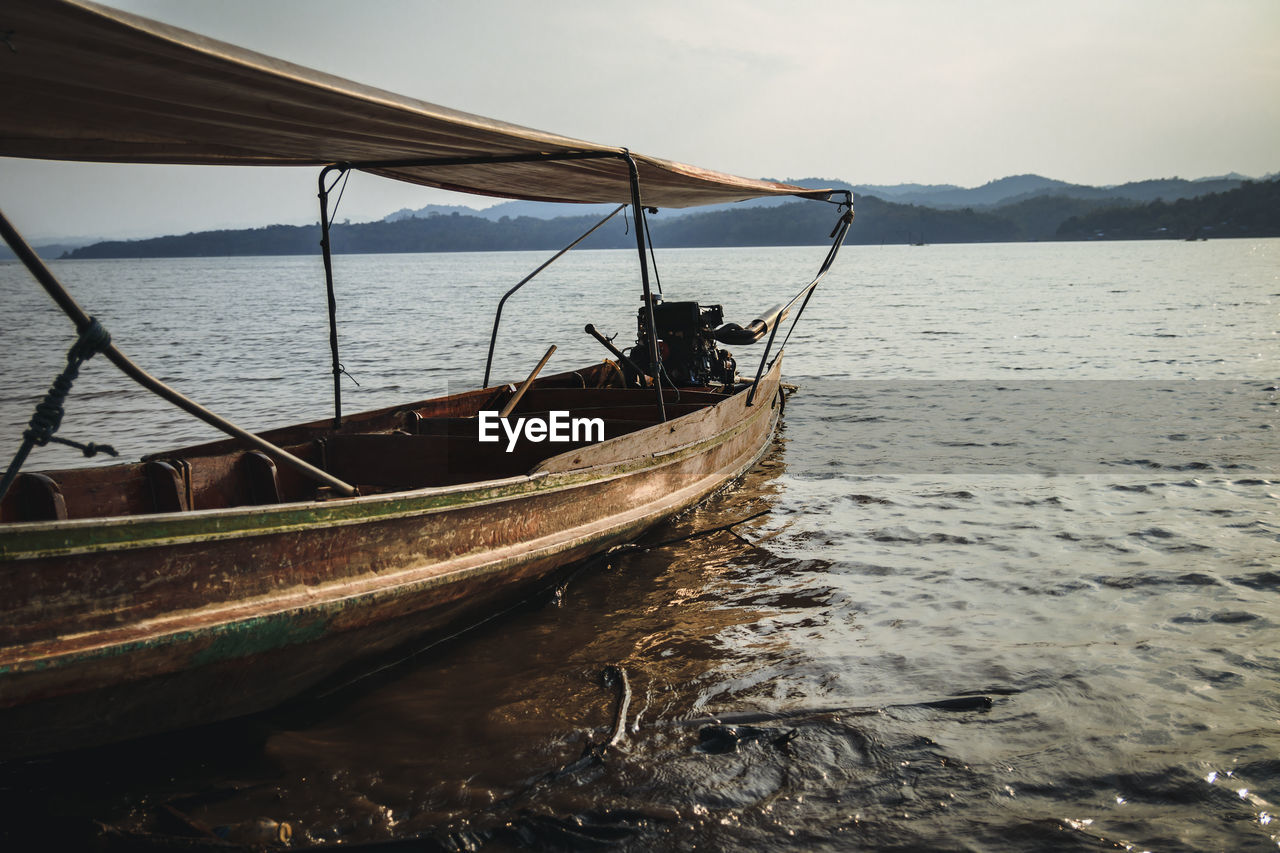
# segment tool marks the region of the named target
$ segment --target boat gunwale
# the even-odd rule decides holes
[[[626,535],[626,531],[645,527],[691,505],[742,476],[766,453],[770,442],[764,441],[726,477],[720,470],[709,472],[667,497],[680,496],[673,505],[668,501],[636,507],[612,517],[610,526],[604,532],[585,524],[573,529],[584,531],[566,541],[563,529],[541,537],[541,546],[534,542],[512,543],[505,548],[509,552],[497,561],[487,560],[493,552],[469,554],[456,559],[461,564],[445,572],[424,572],[423,567],[400,570],[404,581],[388,584],[388,576],[350,578],[331,589],[339,594],[317,597],[315,589],[268,595],[153,618],[137,623],[54,638],[34,644],[10,647],[9,651],[22,650],[22,656],[5,661],[0,649],[0,675],[11,676],[68,666],[135,651],[199,641],[203,637],[217,638],[253,621],[329,614],[410,591],[419,593],[432,588],[504,572],[514,564],[550,557],[604,539]],[[766,434],[771,436],[780,413],[777,406],[753,406],[757,412],[696,445],[721,444],[737,435],[761,417],[772,418]],[[664,457],[651,471],[681,462],[691,454]],[[198,612],[208,623],[193,627],[190,623],[192,614]],[[708,491],[705,487],[708,480],[721,481]],[[139,636],[110,639],[111,635],[134,634]],[[49,647],[50,653],[39,654],[39,646]],[[387,516],[387,520],[406,516]]]
[[[530,473],[497,479],[331,499],[135,515],[0,524],[0,562],[79,554],[161,547],[197,541],[214,541],[297,532],[318,527],[336,527],[422,516],[516,499],[526,494],[570,489],[585,483],[605,482],[694,455],[747,429],[756,417],[749,414],[727,428],[685,444],[634,455],[619,460],[555,471],[544,470],[552,463],[586,448],[575,448],[545,459]],[[768,410],[759,402],[744,404],[749,385],[720,402],[670,420],[587,446],[596,448],[644,438],[688,426],[741,397],[744,409]],[[379,512],[378,508],[394,504],[417,504],[402,509]],[[249,521],[244,525],[221,527],[220,521]],[[763,381],[781,371],[777,361]],[[104,532],[121,534],[104,542]],[[186,529],[173,532],[173,524]]]

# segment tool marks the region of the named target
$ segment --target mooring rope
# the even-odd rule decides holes
[[[94,355],[107,349],[111,342],[111,335],[96,318],[91,316],[67,354],[67,365],[55,379],[45,397],[37,406],[23,437],[23,443],[0,482],[0,500],[5,496],[30,452],[34,447],[57,443],[77,448],[88,458],[100,452],[117,457],[117,451],[108,444],[82,443],[55,436],[65,413],[64,404],[82,365]]]
[[[607,553],[614,554],[635,551],[647,552],[670,545],[675,544],[719,532],[728,531],[751,546],[756,545],[735,532],[732,528],[770,513],[772,509],[765,509],[730,523],[706,529],[648,545],[643,545],[636,543],[625,543],[614,547]]]

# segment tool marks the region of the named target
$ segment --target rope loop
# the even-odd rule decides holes
[[[45,397],[37,406],[23,437],[36,446],[46,446],[53,438],[53,434],[59,429],[64,413],[64,403],[79,372],[81,365],[95,354],[104,351],[111,343],[111,335],[96,318],[91,317],[76,341],[68,351],[66,367],[55,379]],[[78,448],[90,455],[86,445],[58,440]],[[89,445],[101,450],[108,453],[104,446]]]
[[[55,442],[79,449],[88,458],[100,452],[115,456],[119,454],[109,445],[90,442],[86,444],[54,436],[61,424],[64,414],[63,406],[83,363],[99,352],[105,351],[111,344],[111,335],[96,318],[90,317],[67,354],[67,365],[55,379],[45,397],[36,407],[27,429],[23,432],[23,442],[11,463],[0,478],[0,500],[7,494],[32,448]]]
[[[87,325],[81,330],[77,341],[72,347],[68,354],[68,361],[77,360],[79,364],[87,360],[97,353],[105,351],[111,345],[111,336],[109,332],[95,317],[90,317]]]
[[[51,435],[49,441],[53,443],[58,443],[81,450],[83,454],[86,458],[91,458],[99,453],[103,453],[116,458],[119,454],[111,445],[105,444],[99,444],[94,442],[82,443],[73,440]]]
[[[834,239],[842,227],[847,227],[852,224],[854,217],[854,211],[850,202],[841,202],[838,206],[844,210],[839,217],[835,226],[829,235],[829,239]]]

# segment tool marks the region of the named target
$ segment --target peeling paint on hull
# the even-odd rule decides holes
[[[0,530],[0,726],[0,759],[77,747],[229,718],[269,708],[315,685],[338,670],[436,630],[490,615],[497,602],[562,567],[630,540],[745,472],[762,454],[777,422],[779,363],[764,379],[754,406],[745,406],[745,392],[683,417],[548,459],[529,475],[478,483],[328,501],[115,518],[11,524]]]

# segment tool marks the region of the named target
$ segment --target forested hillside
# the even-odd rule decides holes
[[[1190,198],[1136,205],[1125,199],[1036,194],[993,207],[946,209],[889,201],[870,195],[855,199],[856,218],[847,240],[855,244],[994,242],[1052,240],[1280,236],[1280,179],[1245,183],[1237,189]],[[525,250],[554,250],[568,244],[598,220],[595,216],[565,216],[549,219],[527,216],[491,218],[454,212],[372,222],[335,225],[332,244],[336,253],[376,253]],[[700,212],[660,213],[650,219],[654,242],[661,247],[806,245],[826,243],[838,214],[835,206],[806,200],[768,206],[744,206]],[[201,232],[142,240],[102,242],[65,253],[66,258],[107,258],[309,254],[319,251],[319,225],[274,227]],[[620,217],[581,244],[587,248],[633,248],[632,224]]]

